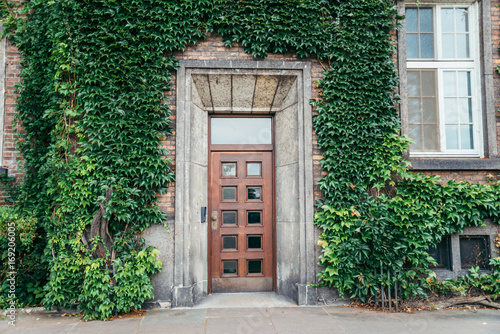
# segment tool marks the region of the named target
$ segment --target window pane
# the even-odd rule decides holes
[[[415,96],[420,96],[420,87],[419,72],[414,71],[410,71],[407,73],[408,89],[408,94],[410,97]]]
[[[457,96],[456,87],[456,80],[455,76],[456,72],[445,71],[444,73],[443,71],[443,78],[444,96],[453,97]]]
[[[236,200],[236,187],[223,187],[223,200]]]
[[[436,95],[435,88],[435,72],[431,71],[423,71],[421,72],[422,82],[422,96],[434,96]]]
[[[436,102],[435,98],[424,98],[422,99],[423,121],[425,123],[436,123],[437,121],[436,108]]]
[[[456,31],[459,32],[468,32],[469,30],[468,17],[468,13],[467,9],[463,8],[460,8],[455,10],[456,20]]]
[[[247,176],[261,176],[261,163],[247,163]]]
[[[447,124],[452,123],[457,123],[458,121],[458,116],[457,99],[455,98],[445,98],[444,101],[445,117],[445,121]]]
[[[223,219],[223,225],[236,225],[237,221],[237,212],[235,211],[227,211],[229,212],[224,212],[222,213]]]
[[[420,37],[420,43],[421,53],[420,58],[433,58],[434,56],[433,41],[433,35],[431,34],[421,34]]]
[[[420,17],[420,32],[433,32],[432,12],[432,8],[427,8],[423,9],[420,9],[419,13]]]
[[[422,130],[421,125],[410,125],[409,128],[409,137],[415,142],[411,145],[410,149],[418,150],[422,150],[422,143],[421,145],[422,139]]]
[[[237,272],[237,261],[223,261],[223,273],[226,274],[236,274]]]
[[[471,125],[461,125],[460,127],[461,145],[461,149],[472,149],[474,148],[473,141],[473,126]]]
[[[456,34],[457,50],[457,58],[469,58],[469,35],[467,34]]]
[[[463,71],[459,71],[458,73],[457,71],[458,87],[458,96],[465,97],[470,96],[471,94],[470,81],[470,72]]]
[[[422,122],[421,117],[420,103],[420,99],[418,98],[409,98],[408,115],[409,113],[409,123],[420,123]]]
[[[249,225],[254,224],[261,224],[261,212],[259,211],[249,211],[248,214],[248,223]]]
[[[424,150],[427,151],[434,151],[438,150],[438,136],[437,125],[424,125]]]
[[[443,58],[455,58],[455,35],[453,34],[442,34],[442,49],[443,47],[442,54]]]
[[[271,118],[211,118],[211,144],[272,144]]]
[[[418,47],[418,35],[416,34],[407,34],[406,39],[407,54],[407,58],[419,58]]]
[[[473,122],[472,107],[472,100],[470,97],[468,100],[469,119],[470,124],[471,123]]]
[[[248,260],[248,272],[249,274],[256,273],[261,273],[262,271],[262,260]]]
[[[467,96],[471,96],[472,95],[471,90],[471,77],[470,79],[471,73],[469,72],[467,72],[467,94],[468,92]]]
[[[262,249],[261,236],[248,236],[248,249]]]
[[[460,98],[458,101],[458,107],[460,119],[460,123],[472,123],[472,111],[470,107],[470,98]]]
[[[449,149],[457,149],[459,148],[458,141],[458,125],[446,125],[446,148]]]
[[[222,237],[223,243],[223,249],[237,249],[236,245],[237,239],[237,237],[235,236],[224,236]]]
[[[406,9],[406,31],[409,32],[417,32],[418,27],[417,22],[417,9],[412,9],[414,8],[410,9]]]
[[[250,200],[260,200],[261,198],[261,188],[259,187],[248,187],[247,190],[247,199]]]
[[[453,15],[453,9],[451,8],[441,9],[441,12],[442,32],[454,32]]]
[[[223,163],[222,166],[222,175],[225,176],[236,176],[236,163]]]

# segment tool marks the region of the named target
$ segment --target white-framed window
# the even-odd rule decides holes
[[[415,157],[442,156],[447,157],[482,157],[482,148],[481,89],[480,85],[478,9],[476,4],[447,4],[408,5],[405,9],[407,76],[408,98],[408,135],[414,142],[410,148],[410,156]]]

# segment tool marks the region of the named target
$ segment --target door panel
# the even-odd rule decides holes
[[[272,291],[274,267],[273,248],[273,169],[272,152],[211,152],[210,198],[211,222],[211,244],[211,275],[213,292]]]

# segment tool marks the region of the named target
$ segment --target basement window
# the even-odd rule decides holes
[[[482,235],[470,235],[466,236],[460,236],[460,247],[461,265],[462,269],[469,269],[473,267],[479,267],[480,269],[489,270],[489,237]]]
[[[429,248],[428,252],[430,256],[434,258],[437,263],[438,264],[430,268],[452,270],[451,261],[451,247],[450,236],[446,234],[438,244],[434,246]]]

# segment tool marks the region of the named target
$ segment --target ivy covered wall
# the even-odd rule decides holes
[[[393,2],[382,0],[351,2],[325,1],[185,1],[177,3],[166,1],[30,1],[28,21],[11,19],[7,25],[16,31],[8,50],[7,79],[8,116],[16,114],[24,129],[19,148],[24,158],[24,182],[15,192],[15,215],[36,217],[38,245],[47,237],[48,246],[38,251],[47,271],[37,271],[37,282],[25,295],[36,296],[29,302],[68,306],[77,300],[89,317],[107,318],[114,308],[124,311],[135,308],[152,296],[149,276],[159,270],[156,251],[143,245],[140,233],[152,223],[162,223],[173,218],[175,157],[175,71],[177,59],[254,59],[258,57],[283,60],[308,59],[313,63],[313,79],[319,83],[314,92],[315,122],[314,163],[318,212],[314,220],[323,233],[320,240],[322,271],[319,276],[320,283],[365,300],[385,282],[372,271],[382,265],[401,273],[400,280],[423,278],[418,284],[404,286],[406,297],[421,292],[427,277],[427,246],[437,242],[443,234],[459,231],[468,225],[479,225],[485,217],[499,219],[499,186],[493,183],[485,186],[452,183],[443,188],[435,178],[411,175],[401,158],[409,142],[398,136],[399,123],[394,91],[397,87],[391,32],[395,27],[395,8]],[[116,261],[122,269],[113,288],[108,285],[109,277],[97,270]],[[15,105],[13,84],[22,65],[21,95]],[[461,180],[478,175],[458,174]],[[488,175],[484,175],[480,181],[488,184]],[[15,155],[12,148],[3,154]]]

